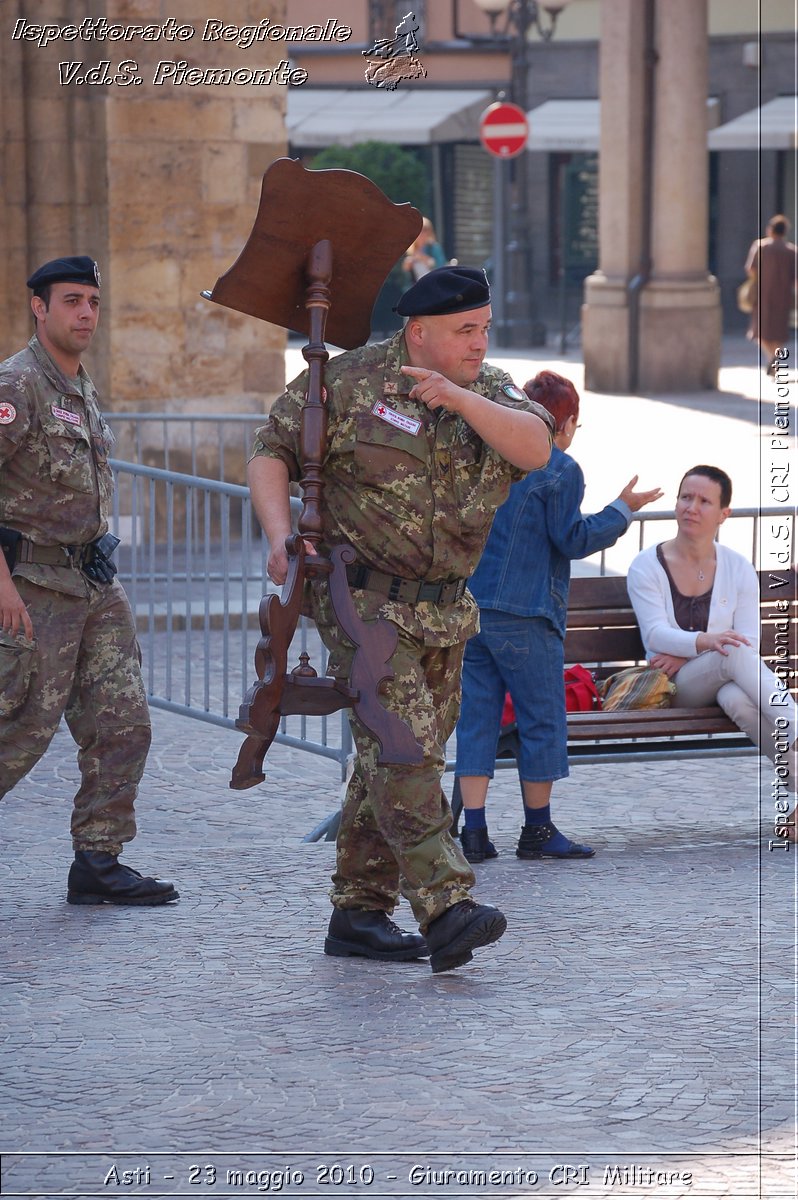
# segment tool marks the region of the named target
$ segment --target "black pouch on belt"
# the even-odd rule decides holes
[[[93,582],[100,584],[110,584],[117,572],[117,568],[111,557],[121,540],[111,533],[106,533],[100,538],[86,546],[81,567],[82,572]]]
[[[16,561],[17,546],[22,536],[19,532],[8,528],[0,526],[0,545],[10,573],[13,569]]]

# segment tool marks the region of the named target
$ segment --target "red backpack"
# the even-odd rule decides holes
[[[601,700],[592,675],[585,667],[577,664],[565,670],[564,675],[566,712],[588,712],[602,708]],[[515,713],[511,697],[508,692],[505,697],[501,723],[503,727],[515,722]]]

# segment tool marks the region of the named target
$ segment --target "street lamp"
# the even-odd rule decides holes
[[[452,0],[453,31],[456,38],[485,49],[504,50],[510,54],[510,99],[526,112],[528,108],[528,79],[530,68],[530,41],[533,29],[545,43],[553,37],[559,16],[569,0],[542,4],[535,0],[471,0],[490,20],[490,33],[484,34],[462,32],[459,22],[459,0]],[[538,317],[529,290],[532,268],[532,258],[528,230],[528,172],[524,154],[517,159],[499,164],[510,181],[512,196],[510,207],[509,235],[506,246],[508,269],[504,328],[497,331],[500,346],[542,345],[545,341],[545,326]],[[494,213],[494,221],[502,214]]]
[[[542,4],[530,0],[473,0],[477,7],[489,17],[491,28],[489,38],[509,38],[513,36],[513,30],[524,28],[529,29],[534,26],[541,38],[546,41],[552,38],[561,11],[569,1],[563,0],[558,3]],[[547,14],[549,23],[545,24],[541,16],[541,10]],[[504,18],[501,28],[498,23],[500,16]]]

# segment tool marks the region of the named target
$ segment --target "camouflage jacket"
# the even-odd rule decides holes
[[[100,411],[94,386],[81,365],[77,382],[66,377],[34,335],[25,349],[0,364],[0,525],[10,527],[40,545],[83,545],[107,532],[114,484],[107,458],[114,438]],[[78,573],[40,564],[17,564],[15,571],[41,586],[82,594],[86,587]]]
[[[496,510],[506,498],[511,484],[526,474],[488,446],[458,414],[429,410],[408,395],[415,381],[398,370],[409,361],[401,331],[388,341],[359,348],[332,359],[325,368],[328,420],[327,454],[324,463],[324,536],[328,547],[344,541],[354,547],[358,562],[378,571],[408,579],[443,581],[469,577],[478,562]],[[360,615],[384,615],[429,644],[448,645],[476,631],[476,608],[468,593],[459,604],[440,606],[425,602],[413,606],[391,602],[372,592],[358,595]],[[300,479],[300,420],[308,380],[304,371],[274,403],[267,423],[256,432],[254,454],[282,458],[293,482]],[[537,412],[548,424],[550,417],[531,402],[510,400],[499,389],[513,380],[500,369],[484,364],[471,390],[504,405]]]

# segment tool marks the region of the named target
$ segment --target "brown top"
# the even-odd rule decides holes
[[[686,596],[679,591],[668,567],[662,548],[662,543],[656,546],[657,557],[667,576],[670,586],[676,623],[683,630],[693,632],[707,632],[710,605],[712,597],[712,586],[704,593],[698,596]]]

